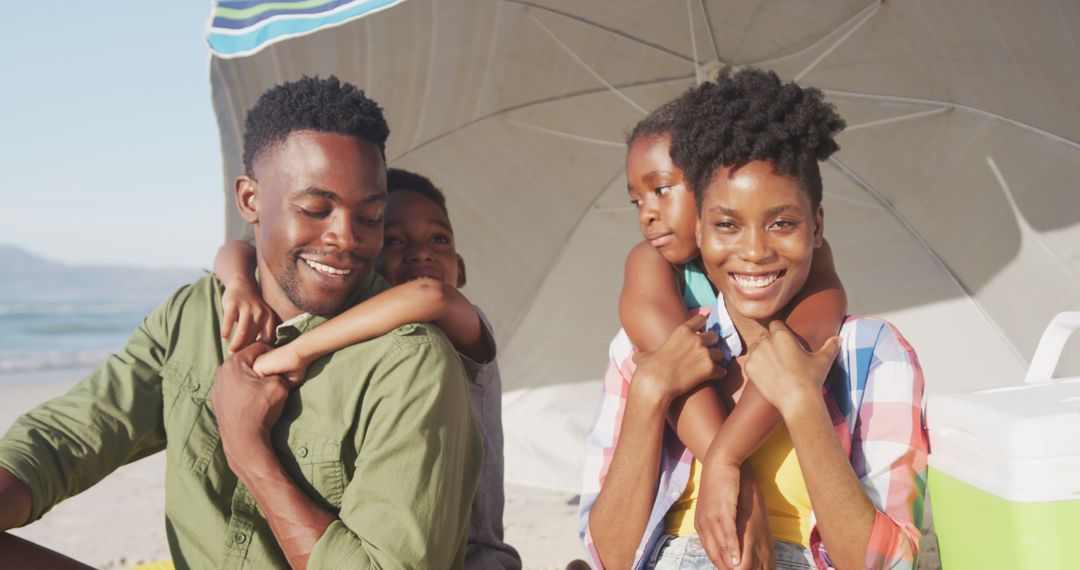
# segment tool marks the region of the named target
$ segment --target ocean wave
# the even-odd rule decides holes
[[[0,374],[30,372],[95,366],[103,362],[115,350],[88,349],[87,350],[59,351],[19,352],[0,351]]]
[[[114,302],[88,303],[53,303],[15,302],[13,303],[0,303],[0,317],[67,316],[103,316],[133,313],[149,313],[149,309],[145,304]]]

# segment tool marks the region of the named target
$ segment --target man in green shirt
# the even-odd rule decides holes
[[[36,520],[55,504],[91,486],[120,465],[166,449],[166,531],[177,568],[422,568],[461,567],[464,558],[470,505],[479,475],[482,446],[472,415],[464,372],[452,346],[436,328],[416,323],[323,357],[308,368],[307,380],[296,386],[278,377],[258,378],[250,363],[269,346],[258,342],[230,356],[220,336],[222,286],[209,276],[179,290],[144,321],[124,348],[68,393],[22,416],[0,442],[0,531]],[[244,143],[245,174],[236,180],[236,201],[242,217],[253,226],[263,296],[282,321],[275,334],[280,345],[387,286],[372,270],[382,242],[382,213],[386,198],[384,145],[389,132],[380,108],[354,87],[331,79],[306,78],[268,90],[248,115]],[[14,537],[0,535],[0,561],[19,547]]]

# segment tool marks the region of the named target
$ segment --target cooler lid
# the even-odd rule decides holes
[[[948,474],[1001,496],[1017,500],[1047,500],[1080,499],[1080,377],[1052,379],[1053,370],[1065,341],[1074,330],[1080,329],[1080,312],[1059,314],[1049,325],[1040,342],[1024,385],[982,391],[970,394],[941,395],[928,398],[926,414],[931,447],[930,464]]]

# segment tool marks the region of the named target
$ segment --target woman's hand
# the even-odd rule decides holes
[[[788,418],[790,413],[799,407],[798,402],[807,397],[820,398],[822,385],[839,351],[840,339],[836,336],[829,338],[818,352],[808,352],[782,321],[777,320],[770,323],[768,332],[750,346],[744,369],[747,376],[766,400],[779,410],[784,418]]]
[[[632,382],[647,383],[661,394],[668,404],[675,398],[684,394],[706,381],[722,378],[727,372],[723,365],[723,351],[714,348],[719,338],[712,332],[702,332],[706,319],[706,315],[695,315],[676,328],[660,348],[652,352],[639,352],[632,357],[637,367]]]
[[[299,382],[303,380],[306,374],[306,370],[310,363],[306,358],[293,348],[294,343],[290,343],[260,355],[255,361],[253,367],[254,371],[263,377],[277,375],[283,376],[290,382]]]
[[[226,286],[222,298],[223,315],[221,337],[227,340],[235,327],[236,333],[232,337],[228,347],[229,353],[235,353],[257,340],[272,343],[274,339],[274,332],[278,322],[276,314],[263,299],[259,291],[247,283],[237,283]]]

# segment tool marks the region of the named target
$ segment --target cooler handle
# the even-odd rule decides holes
[[[1080,312],[1062,312],[1055,316],[1045,330],[1039,342],[1024,381],[1028,384],[1037,383],[1046,383],[1052,381],[1054,371],[1059,359],[1065,343],[1074,331],[1080,330]]]

